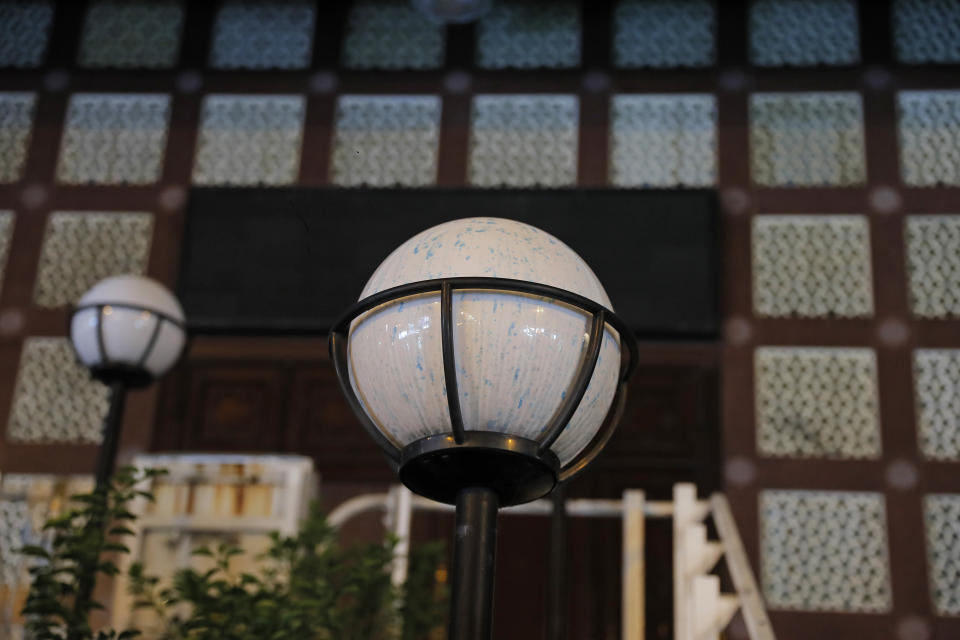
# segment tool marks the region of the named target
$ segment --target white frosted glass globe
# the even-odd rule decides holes
[[[452,303],[458,390],[465,430],[497,432],[537,440],[568,393],[588,345],[590,314],[549,298],[499,291],[453,290]],[[390,439],[402,446],[427,436],[451,432],[441,349],[440,292],[408,297],[379,306],[352,321],[348,343],[350,381],[367,414]],[[594,273],[578,255],[556,238],[528,224],[497,218],[472,218],[448,222],[422,232],[401,245],[378,267],[362,292],[361,299],[394,286],[429,279],[472,276],[523,280],[569,290],[611,309],[610,301]],[[605,329],[598,362],[583,399],[566,429],[551,448],[563,464],[574,459],[595,435],[608,412],[617,388],[620,363],[620,337],[609,325]]]
[[[154,378],[164,374],[177,360],[185,344],[184,313],[176,297],[160,283],[147,277],[134,275],[119,275],[102,280],[85,293],[77,304],[78,310],[71,319],[71,337],[76,353],[86,367],[97,367],[110,364],[138,367],[143,356],[159,323],[159,331],[146,359],[142,365]],[[98,333],[102,318],[103,352],[100,347]],[[158,313],[179,321],[179,325],[163,320]],[[99,313],[97,305],[104,305],[103,314]]]

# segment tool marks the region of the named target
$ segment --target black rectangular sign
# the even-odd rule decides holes
[[[374,269],[396,246],[428,227],[456,218],[490,216],[516,219],[538,227],[558,237],[584,258],[603,283],[617,312],[642,336],[681,339],[711,339],[718,335],[720,319],[719,227],[713,191],[560,190],[458,190],[250,189],[200,188],[191,190],[178,290],[192,328],[198,332],[273,333],[309,328],[313,333],[323,330],[357,298]]]

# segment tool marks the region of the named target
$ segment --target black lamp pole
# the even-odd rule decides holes
[[[107,506],[107,494],[116,459],[126,393],[127,389],[123,381],[115,380],[110,383],[109,407],[103,423],[103,436],[96,463],[94,496],[103,502],[103,510],[99,517],[90,517],[85,526],[85,532],[89,535],[94,535],[104,527],[104,517]],[[88,602],[92,597],[96,581],[96,573],[92,570],[80,575],[77,580],[76,602]],[[80,629],[68,629],[67,640],[79,640],[82,636]]]
[[[119,379],[109,383],[109,407],[103,423],[103,433],[102,442],[98,452],[95,476],[97,491],[105,490],[113,473],[116,459],[127,390],[125,383]]]
[[[457,497],[453,551],[454,555],[451,594],[450,638],[461,640],[487,640],[492,637],[492,622],[497,526],[498,496],[492,490],[484,488],[468,488],[460,491]]]
[[[566,484],[559,484],[552,494],[552,509],[550,521],[548,582],[547,595],[547,621],[546,640],[565,640],[566,636],[565,614],[566,610],[564,599],[567,592],[567,544],[568,522],[566,510],[567,491]]]

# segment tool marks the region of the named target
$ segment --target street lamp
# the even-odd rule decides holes
[[[97,491],[105,488],[113,471],[126,392],[130,389],[146,387],[156,378],[167,372],[178,360],[186,341],[183,310],[174,295],[161,284],[147,277],[132,275],[121,275],[103,279],[82,296],[70,319],[70,338],[78,359],[90,370],[92,377],[110,386],[110,405],[103,427],[103,437],[97,460],[96,475]]]
[[[530,501],[548,495],[556,485],[585,469],[611,437],[625,396],[625,383],[636,361],[636,342],[629,327],[614,314],[604,289],[586,263],[565,244],[535,227],[506,219],[476,218],[448,222],[419,233],[395,250],[376,270],[356,303],[331,327],[330,351],[344,395],[363,425],[386,454],[405,485],[420,495],[456,506],[450,638],[477,640],[490,638],[497,508]]]

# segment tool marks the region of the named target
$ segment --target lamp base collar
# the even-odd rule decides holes
[[[90,367],[91,377],[109,386],[119,382],[128,389],[140,389],[148,386],[153,382],[154,378],[145,368],[115,363],[107,363]]]
[[[401,453],[399,472],[400,480],[415,493],[446,504],[456,504],[458,492],[470,487],[488,488],[498,494],[500,507],[528,502],[549,494],[556,485],[560,467],[558,458],[550,450],[538,455],[538,444],[532,440],[493,432],[467,431],[463,443],[457,444],[452,435],[436,435],[420,439],[404,447]]]

